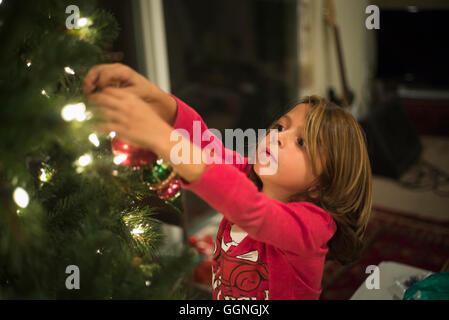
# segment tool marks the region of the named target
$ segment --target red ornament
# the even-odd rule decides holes
[[[119,164],[133,167],[145,167],[151,164],[157,160],[157,156],[149,150],[143,149],[124,142],[119,139],[115,137],[111,140],[111,146],[113,153],[115,157],[122,155],[126,156],[126,159]]]
[[[178,193],[180,190],[180,181],[176,178],[172,180],[166,188],[158,190],[157,193],[160,198],[165,200],[174,198]]]

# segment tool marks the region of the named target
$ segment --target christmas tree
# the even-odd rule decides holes
[[[4,0],[0,2],[0,62],[0,94],[1,114],[0,137],[0,299],[164,299],[183,297],[183,280],[189,275],[195,256],[186,248],[167,253],[159,250],[163,240],[159,221],[155,217],[163,208],[156,209],[151,199],[154,195],[142,181],[142,171],[115,164],[110,137],[96,133],[93,124],[95,118],[90,112],[82,92],[82,80],[92,65],[109,62],[107,51],[120,30],[113,15],[97,8],[94,1],[76,1],[44,0],[36,1]]]

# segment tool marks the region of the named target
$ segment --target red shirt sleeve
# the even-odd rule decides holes
[[[170,95],[177,101],[177,113],[175,122],[173,128],[177,130],[193,143],[199,146],[203,149],[207,147],[214,153],[214,158],[220,158],[222,163],[231,164],[241,171],[248,169],[247,167],[248,159],[235,151],[225,148],[221,140],[209,130],[207,126],[201,117],[196,111],[174,95]],[[185,136],[186,133],[189,136]]]
[[[231,166],[224,164],[212,164],[207,166],[205,171],[200,178],[193,183],[188,183],[182,179],[181,183],[182,187],[195,193],[203,199],[212,207],[224,215],[224,217],[244,230],[255,240],[263,242],[298,255],[304,254],[309,256],[314,253],[321,254],[327,251],[327,243],[336,231],[336,226],[330,214],[316,205],[306,202],[294,202],[286,204],[268,197],[257,189],[244,173]]]

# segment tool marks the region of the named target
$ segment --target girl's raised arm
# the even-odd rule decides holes
[[[221,159],[222,163],[231,164],[241,171],[244,171],[247,167],[248,159],[238,153],[238,152],[225,148],[221,140],[211,132],[201,117],[196,111],[174,95],[171,95],[177,106],[176,118],[172,128],[185,130],[188,135],[189,140],[201,148],[202,151],[207,146],[213,150]],[[198,138],[195,141],[194,137]]]

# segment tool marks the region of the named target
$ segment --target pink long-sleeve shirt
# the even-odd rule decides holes
[[[222,163],[208,163],[200,178],[192,184],[181,178],[181,187],[193,192],[224,216],[218,229],[213,260],[212,275],[213,299],[318,299],[321,293],[321,284],[325,258],[328,251],[328,242],[336,232],[336,225],[330,214],[321,208],[309,202],[296,202],[284,203],[268,197],[258,189],[248,177],[251,167],[248,160],[236,152],[225,148],[220,140],[210,132],[198,113],[174,95],[177,102],[177,116],[173,129],[185,129],[192,141],[203,149],[213,141],[215,150],[221,151]],[[211,141],[194,139],[194,128],[211,137]]]

